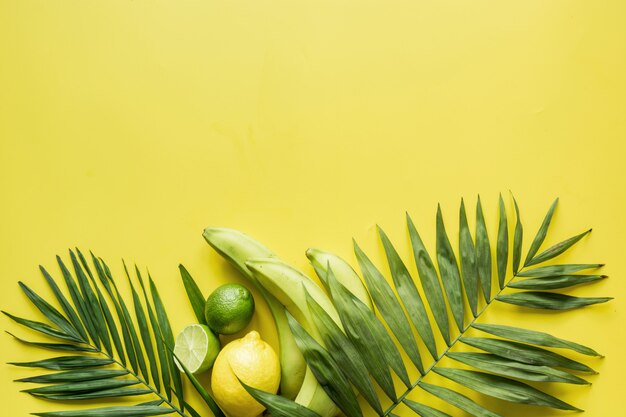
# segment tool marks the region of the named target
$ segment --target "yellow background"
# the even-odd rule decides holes
[[[586,361],[601,372],[590,387],[557,387],[550,390],[587,411],[585,417],[623,416],[625,327],[626,145],[626,3],[622,1],[187,1],[60,1],[0,0],[0,307],[7,311],[36,318],[16,283],[20,279],[46,294],[37,266],[40,262],[59,275],[53,257],[76,245],[106,258],[119,278],[122,257],[150,269],[162,292],[176,331],[193,319],[176,270],[179,262],[186,265],[207,293],[223,282],[241,279],[202,241],[201,230],[208,225],[235,227],[257,237],[292,263],[309,271],[303,251],[311,245],[331,249],[353,261],[350,238],[355,237],[377,261],[382,257],[373,226],[380,223],[407,256],[404,210],[411,212],[429,248],[433,247],[435,204],[441,203],[451,236],[456,234],[458,201],[465,196],[472,216],[476,193],[482,195],[493,242],[498,191],[511,206],[508,190],[516,192],[526,229],[526,249],[553,197],[562,197],[547,244],[555,242],[592,226],[594,230],[564,260],[605,263],[608,280],[567,293],[617,296],[614,302],[569,313],[545,314],[504,306],[492,307],[481,322],[513,323],[589,344],[607,356]],[[31,373],[0,364],[1,415],[26,416],[29,412],[57,409],[61,406],[16,393],[23,387],[10,380]],[[0,337],[2,362],[42,357],[5,336]],[[485,399],[492,409],[514,416],[564,414],[557,411],[511,406]],[[252,325],[274,344],[274,331],[265,306],[261,303]],[[1,327],[24,336],[29,334],[2,317]]]

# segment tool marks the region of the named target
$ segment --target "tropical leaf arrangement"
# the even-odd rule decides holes
[[[588,234],[589,230],[542,250],[558,199],[550,207],[525,256],[522,256],[523,228],[517,203],[513,197],[515,226],[509,231],[510,218],[500,195],[496,242],[490,242],[480,196],[477,200],[475,230],[470,232],[465,205],[461,200],[456,251],[445,229],[441,208],[437,208],[435,253],[429,254],[410,216],[405,216],[417,275],[413,275],[384,231],[377,228],[388,264],[378,268],[355,241],[353,246],[361,275],[347,262],[330,252],[310,248],[306,253],[322,285],[286,263],[260,243],[234,229],[206,228],[203,235],[209,244],[256,286],[268,305],[276,323],[281,369],[280,394],[264,392],[240,380],[245,390],[275,417],[331,417],[341,413],[349,417],[369,415],[394,416],[399,412],[427,417],[443,417],[449,415],[428,405],[433,396],[476,417],[496,417],[496,413],[459,392],[428,380],[433,373],[471,390],[503,401],[568,410],[579,409],[537,388],[538,383],[588,384],[583,375],[595,372],[588,365],[565,356],[567,350],[590,356],[601,356],[591,348],[538,331],[477,321],[495,301],[531,309],[568,310],[605,302],[611,298],[574,297],[557,292],[562,289],[607,278],[595,272],[603,264],[559,264],[552,261]],[[210,392],[185,366],[176,361],[173,330],[153,278],[135,267],[132,275],[124,264],[131,299],[125,300],[105,261],[90,253],[89,260],[78,249],[69,252],[70,267],[57,257],[65,290],[43,267],[39,267],[55,299],[46,300],[21,281],[18,285],[47,321],[34,321],[3,312],[13,321],[51,340],[37,343],[10,334],[24,344],[58,352],[55,356],[32,362],[10,362],[15,366],[44,369],[43,373],[16,381],[39,385],[23,390],[34,396],[63,402],[86,400],[115,401],[115,405],[99,406],[83,401],[84,408],[33,414],[46,417],[135,417],[172,414],[184,417],[225,416]],[[180,265],[182,281],[199,323],[204,322],[204,296],[187,270]],[[184,387],[190,385],[206,405],[201,411],[191,406]],[[460,366],[447,368],[440,364],[445,357]],[[459,351],[458,346],[470,346],[472,351]],[[466,335],[471,328],[480,338]]]

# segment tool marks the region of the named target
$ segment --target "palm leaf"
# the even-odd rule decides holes
[[[81,341],[88,341],[88,336],[83,325],[78,316],[76,312],[71,305],[54,280],[50,275],[41,264],[39,267],[41,272],[54,294],[57,300],[61,306],[65,314],[72,323],[75,329],[80,333],[81,337]]]
[[[72,336],[67,334],[60,329],[56,328],[44,323],[15,316],[7,312],[3,311],[1,312],[15,322],[32,330],[36,331],[46,336],[58,339],[72,342],[76,342],[80,343],[81,341]]]
[[[394,285],[402,302],[410,318],[433,358],[437,358],[437,350],[435,338],[429,321],[424,303],[414,283],[406,266],[391,242],[383,230],[378,228],[380,238],[384,247]]]
[[[526,259],[524,263],[524,267],[529,266],[539,262],[531,262],[545,239],[550,224],[559,199],[557,197],[551,205],[536,235],[527,253]]]
[[[169,400],[171,397],[171,386],[169,364],[167,359],[169,355],[166,351],[165,345],[160,337],[161,333],[161,329],[154,310],[150,303],[149,296],[139,271],[137,271],[137,275],[144,298],[144,301],[148,315],[154,339],[154,343],[155,349],[158,355],[158,364],[160,371],[156,378],[160,375],[163,381],[165,392]]]
[[[399,302],[394,294],[392,289],[383,276],[363,252],[355,241],[354,246],[356,255],[371,295],[382,316],[385,320],[409,357],[421,373],[424,371],[416,341],[411,330],[409,322],[405,315]]]
[[[390,399],[397,400],[393,381],[389,371],[391,367],[407,386],[410,386],[409,378],[399,352],[381,322],[377,320],[373,312],[362,302],[345,288],[334,276],[332,270],[328,271],[327,280],[333,301],[337,309],[345,332],[348,338],[361,353],[364,362],[373,377]]]
[[[183,396],[182,382],[171,352],[174,340],[165,309],[151,276],[148,289],[135,266],[135,278],[139,284],[140,292],[125,268],[133,302],[133,318],[107,265],[91,253],[91,267],[79,249],[69,253],[74,275],[60,258],[56,257],[70,297],[65,295],[51,275],[42,266],[40,269],[60,308],[56,307],[21,281],[20,286],[32,304],[39,310],[46,322],[31,320],[4,313],[18,324],[55,340],[50,342],[35,342],[13,335],[18,341],[40,349],[66,352],[66,356],[49,357],[34,361],[9,363],[16,366],[54,371],[20,379],[19,382],[45,384],[39,387],[23,389],[30,395],[58,401],[96,400],[109,402],[113,399],[152,396],[150,401],[142,400],[131,406],[126,399],[124,405],[100,407],[86,405],[84,409],[38,413],[34,414],[46,417],[138,417],[174,414],[183,417],[200,417],[199,413],[188,405]],[[212,415],[223,417],[221,411],[213,402]],[[173,395],[177,398],[178,405],[172,400]]]
[[[74,252],[70,250],[70,256],[84,302],[85,313],[90,317],[92,324],[95,328],[95,332],[102,343],[106,351],[110,355],[112,355],[112,347],[111,342],[103,314],[96,299],[95,294],[87,278],[83,268],[80,264]]]
[[[342,331],[342,330],[326,312],[307,292],[307,304],[313,316],[314,323],[320,334],[324,343],[327,347],[329,353],[337,363],[342,363],[341,370],[354,384],[358,390],[370,404],[377,413],[381,414],[382,410],[381,405],[370,380],[368,370],[357,349],[354,345]]]
[[[319,414],[293,401],[278,395],[265,392],[247,385],[240,381],[242,385],[251,396],[265,407],[273,417],[321,417]]]
[[[76,341],[80,341],[81,337],[78,332],[70,322],[55,308],[44,300],[22,282],[18,282],[23,291],[34,305],[38,308],[43,315],[44,315],[61,330],[68,335],[74,337]]]
[[[455,321],[459,330],[462,331],[464,327],[464,313],[463,294],[460,275],[456,257],[454,253],[444,225],[441,208],[438,204],[437,210],[436,223],[436,251],[439,270],[445,292]]]
[[[404,404],[412,410],[417,414],[423,417],[450,417],[449,415],[433,408],[410,400],[404,400]]]
[[[341,372],[339,364],[333,358],[329,352],[327,351],[309,335],[303,327],[287,311],[287,316],[289,324],[298,346],[302,352],[307,363],[315,376],[331,399],[337,404],[347,417],[362,417],[362,412],[359,406],[355,395],[345,374]]]
[[[479,195],[477,202],[476,211],[476,258],[477,270],[485,301],[489,302],[491,298],[492,264],[492,260],[490,244],[485,221],[481,200]]]
[[[126,364],[126,360],[124,350],[118,330],[112,314],[103,294],[89,269],[86,261],[80,250],[76,249],[82,265],[87,270],[94,288],[95,288],[98,300],[99,306],[103,314],[110,334],[117,352],[117,354],[124,366]],[[91,254],[92,259],[96,267],[96,271],[98,275],[102,274],[101,268],[99,268],[99,263],[93,254]]]
[[[514,360],[504,358],[493,354],[469,352],[449,352],[445,355],[455,360],[480,370],[483,370],[494,374],[523,380],[545,382],[559,382],[583,385],[590,383],[585,380],[573,374],[546,366],[534,365],[524,363]]]
[[[537,264],[542,263],[551,259],[559,255],[564,252],[592,231],[592,229],[587,230],[587,231],[558,243],[552,246],[541,253],[535,256],[529,260],[527,266],[531,266]]]
[[[91,341],[96,348],[101,349],[100,341],[97,330],[94,324],[94,318],[89,314],[89,310],[85,301],[79,290],[74,278],[65,264],[59,256],[57,256],[57,262],[61,270],[63,276],[75,310],[91,339]]]
[[[327,393],[348,416],[364,415],[354,395],[361,394],[378,416],[396,416],[399,404],[420,416],[445,417],[449,415],[424,403],[428,396],[416,402],[408,398],[414,391],[429,394],[476,417],[500,417],[458,390],[436,384],[427,378],[437,373],[460,386],[503,401],[572,410],[579,409],[523,381],[580,385],[588,382],[571,372],[596,373],[589,365],[566,356],[571,351],[590,356],[599,356],[595,349],[539,331],[478,321],[494,301],[528,308],[561,311],[609,301],[608,297],[574,297],[557,292],[564,287],[600,281],[605,275],[580,273],[604,266],[598,263],[549,264],[588,234],[588,230],[542,250],[558,199],[550,207],[522,262],[523,227],[518,203],[512,198],[516,222],[510,251],[507,207],[500,195],[498,202],[498,224],[495,248],[490,244],[482,202],[476,201],[476,227],[474,237],[469,229],[465,202],[460,203],[458,243],[452,244],[443,221],[442,209],[437,207],[435,253],[438,269],[408,214],[407,227],[419,279],[414,278],[388,236],[378,228],[390,275],[388,279],[357,244],[354,251],[369,293],[381,317],[336,279],[331,268],[316,267],[338,313],[340,325],[311,297],[305,297],[314,318],[314,328],[302,326],[291,316],[288,322],[311,370]],[[54,340],[44,342],[18,341],[43,349],[63,352],[67,355],[26,362],[11,362],[17,366],[41,368],[54,371],[19,380],[46,385],[23,390],[33,395],[56,400],[98,399],[152,395],[133,406],[114,406],[37,414],[51,417],[146,416],[165,414],[201,417],[184,399],[181,377],[174,364],[172,331],[153,280],[149,276],[149,292],[138,270],[134,270],[140,291],[128,273],[134,316],[130,312],[106,263],[92,255],[95,275],[79,250],[69,252],[74,274],[57,258],[67,290],[67,297],[43,267],[42,272],[53,293],[58,307],[24,284],[20,284],[27,297],[45,318],[45,322],[5,314],[17,323]],[[317,417],[314,412],[293,401],[243,385],[274,416]],[[189,371],[184,373],[215,416],[223,415],[211,397]],[[185,286],[197,316],[201,314],[202,293],[188,279]],[[443,368],[439,363],[445,356],[461,364],[464,368]],[[452,339],[450,334],[448,308],[460,333]],[[437,347],[432,329],[436,325],[447,346]],[[417,347],[423,342],[434,360],[424,361]],[[491,270],[497,271],[499,290],[492,295]],[[401,379],[406,389],[397,392],[391,370]],[[473,318],[466,323],[464,299],[468,302]],[[458,352],[459,345],[470,346],[482,352]],[[377,383],[387,398],[380,398],[372,383]],[[309,336],[309,329],[319,332],[319,341]],[[485,305],[479,309],[479,293],[483,294]],[[409,378],[409,371],[419,371],[414,381]],[[472,332],[486,333],[494,337],[477,337]],[[400,348],[409,355],[405,363]],[[380,404],[392,402],[384,411]],[[563,354],[545,348],[563,349]],[[506,273],[511,264],[512,276]]]
[[[31,367],[56,370],[83,369],[114,364],[114,360],[110,358],[99,358],[84,356],[62,356],[42,360],[26,362],[9,362],[9,364],[22,367]]]
[[[120,319],[123,327],[125,327],[128,332],[129,338],[129,343],[133,346],[128,352],[133,352],[133,358],[136,362],[135,372],[139,373],[145,379],[149,378],[145,355],[144,354],[135,325],[126,303],[122,297],[115,281],[107,274],[107,276],[115,292],[114,291],[113,299],[120,305],[120,311],[122,315]]]
[[[510,288],[530,290],[546,290],[561,289],[592,282],[600,280],[609,277],[606,275],[594,275],[576,274],[574,275],[561,275],[515,281],[509,284]]]
[[[206,324],[205,311],[204,311],[206,300],[199,287],[186,268],[180,263],[179,269],[184,286],[194,313],[197,319],[199,324]]]
[[[468,302],[473,316],[476,317],[478,310],[478,292],[479,280],[476,256],[476,250],[469,229],[464,201],[461,200],[460,216],[459,247],[461,270],[461,274]],[[489,299],[488,294],[485,298]]]
[[[119,370],[110,370],[106,369],[102,370],[87,369],[89,370],[70,371],[47,374],[33,377],[29,377],[16,380],[18,382],[46,383],[67,382],[77,382],[94,380],[112,378],[128,375],[128,371],[123,369]]]
[[[412,220],[407,214],[407,226],[419,280],[412,276],[388,236],[378,227],[390,274],[389,280],[356,243],[356,257],[368,290],[379,312],[380,318],[336,280],[328,267],[327,274],[318,266],[316,270],[330,293],[344,329],[325,317],[324,310],[309,300],[309,307],[316,317],[315,324],[326,346],[326,350],[311,339],[296,322],[292,326],[310,367],[315,368],[319,383],[331,387],[328,393],[341,391],[342,396],[331,396],[339,407],[350,415],[356,415],[350,387],[361,394],[378,416],[393,416],[400,403],[419,416],[444,417],[448,415],[428,405],[406,398],[418,388],[473,416],[494,417],[499,415],[459,391],[426,381],[431,374],[438,374],[467,389],[507,402],[572,410],[579,409],[523,381],[585,385],[587,381],[571,372],[596,373],[586,364],[545,348],[556,348],[592,356],[600,355],[589,347],[542,332],[491,323],[479,323],[483,314],[494,302],[544,310],[567,310],[609,301],[608,297],[573,297],[555,291],[573,285],[596,282],[606,276],[576,274],[581,271],[598,268],[603,264],[544,264],[559,256],[587,235],[587,231],[540,251],[547,237],[558,199],[552,203],[521,265],[523,229],[519,207],[512,198],[516,221],[511,252],[509,248],[508,215],[501,195],[497,203],[499,213],[496,246],[492,249],[487,232],[487,223],[480,198],[476,204],[476,230],[473,238],[468,225],[466,205],[462,199],[459,212],[458,255],[454,250],[444,224],[441,206],[437,208],[435,249],[438,271]],[[398,394],[389,377],[391,368],[402,377],[412,367],[420,373],[414,381],[404,381],[407,389]],[[373,398],[367,372],[393,403],[383,411],[378,408],[383,399]],[[411,352],[416,341],[424,343],[435,360],[421,364]],[[277,415],[287,415],[294,405],[267,397]],[[393,334],[409,357],[406,363],[398,362],[397,349],[391,343]],[[438,348],[434,343],[432,329],[436,324],[448,347]],[[440,367],[440,361],[444,356],[464,365],[462,369]],[[450,336],[448,307],[460,333],[454,340]],[[495,296],[491,294],[491,270],[497,271],[499,288]],[[474,317],[469,323],[465,323],[464,297]],[[458,345],[470,346],[483,352],[457,352]],[[497,338],[471,336],[472,331],[487,333]],[[483,294],[486,305],[479,310],[479,293]],[[512,266],[513,275],[507,276],[508,265]],[[421,299],[419,285],[426,299]],[[432,319],[425,313],[430,308]],[[414,334],[409,322],[416,328]]]
[[[42,417],[147,417],[173,413],[168,408],[151,405],[145,405],[143,406],[116,406],[110,407],[94,408],[87,410],[78,410],[55,412],[33,413],[34,415]]]
[[[498,339],[473,337],[461,337],[460,341],[468,345],[510,360],[515,360],[522,363],[565,368],[577,371],[583,372],[596,373],[593,369],[582,363],[568,358],[557,353],[530,345]]]
[[[541,332],[518,328],[509,326],[490,324],[478,324],[476,323],[471,326],[481,331],[510,340],[540,346],[569,349],[585,355],[594,356],[602,356],[594,350],[586,346],[573,342],[558,338],[549,334]]]
[[[42,387],[23,390],[22,392],[26,392],[32,394],[63,394],[83,392],[92,392],[106,389],[110,389],[128,386],[137,385],[140,381],[127,379],[111,379],[104,379],[83,381],[52,385]]]
[[[449,322],[443,292],[437,274],[430,256],[425,248],[420,236],[411,218],[407,213],[406,217],[407,221],[407,225],[414,257],[421,283],[435,320],[445,341],[448,346],[450,345],[450,339]]]
[[[499,415],[490,411],[467,397],[457,392],[450,389],[434,385],[428,384],[424,382],[420,382],[419,387],[437,397],[438,397],[452,405],[476,417],[502,417]]]
[[[107,266],[101,259],[97,259],[92,253],[92,261],[95,265],[100,284],[104,287],[115,309],[121,328],[124,344],[124,348],[125,352],[118,354],[123,365],[126,366],[126,361],[125,357],[127,357],[134,372],[138,372],[138,366],[136,354],[129,328],[126,318],[119,302],[114,294],[112,287],[110,283],[113,279]],[[112,332],[119,333],[116,326],[111,325],[110,327]]]
[[[193,374],[187,368],[182,361],[178,360],[173,351],[174,350],[170,350],[171,353],[176,360],[176,363],[182,367],[185,374],[201,397],[213,413],[215,417],[225,417],[225,416],[212,397]],[[189,408],[186,404],[185,406]]]
[[[157,343],[161,343],[166,350],[171,352],[174,348],[174,337],[164,305],[152,277],[149,275],[150,292],[155,309],[161,338]],[[185,409],[186,407],[183,396],[183,388],[180,374],[176,370],[176,369],[173,355],[166,355],[167,361],[167,367],[169,370],[171,378],[166,384],[168,384],[170,380],[174,386],[169,388],[178,393],[177,395],[181,409]],[[166,391],[169,400],[171,394]]]
[[[509,255],[509,244],[508,223],[506,210],[501,194],[499,197],[499,219],[497,241],[497,248],[496,252],[498,280],[500,291],[504,288]]]
[[[131,291],[136,318],[140,332],[141,340],[143,346],[148,360],[150,370],[150,374],[157,391],[160,391],[160,384],[159,371],[153,345],[151,339],[150,330],[149,330],[145,312],[131,279],[125,264],[124,267],[128,280]],[[144,375],[147,382],[150,382],[149,376],[146,372]],[[141,281],[141,276],[136,268],[136,275]]]
[[[97,352],[96,349],[88,346],[72,344],[58,343],[36,342],[29,341],[21,338],[7,331],[5,332],[12,336],[17,340],[22,343],[26,345],[34,346],[46,349],[52,350],[72,352],[78,351],[85,352]]]
[[[492,397],[512,402],[550,407],[565,410],[569,410],[582,411],[556,398],[526,384],[511,379],[485,373],[467,370],[444,368],[435,367],[434,372],[471,389]]]
[[[557,310],[569,310],[590,305],[602,303],[612,300],[612,297],[576,297],[558,293],[530,291],[516,293],[497,296],[498,301],[530,308]]]
[[[512,264],[513,271],[514,275],[518,275],[522,252],[523,232],[523,226],[521,222],[520,211],[517,202],[513,196],[516,218],[516,223],[514,233],[513,247]]]

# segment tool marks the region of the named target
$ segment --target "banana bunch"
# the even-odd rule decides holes
[[[337,311],[326,293],[314,282],[308,276],[279,259],[266,248],[249,237],[237,231],[226,229],[208,228],[203,232],[207,242],[241,271],[258,286],[266,299],[275,318],[279,337],[282,379],[281,384],[281,395],[288,397],[292,394],[296,402],[316,412],[323,417],[332,417],[338,414],[339,410],[326,393],[306,364],[296,344],[286,320],[285,309],[323,346],[322,340],[314,323],[306,301],[307,293],[323,308],[338,325],[342,327]],[[339,281],[371,308],[372,304],[368,293],[355,271],[342,259],[331,253],[309,248],[307,255],[324,284],[329,265]]]
[[[203,233],[205,240],[222,256],[228,261],[255,285],[266,301],[268,306],[275,321],[279,345],[279,357],[281,365],[281,376],[280,391],[283,396],[293,400],[298,394],[305,378],[306,368],[306,362],[297,346],[288,324],[284,306],[271,294],[266,291],[258,282],[246,265],[247,260],[255,258],[271,258],[276,257],[269,249],[250,237],[238,231],[224,228],[206,228]]]
[[[321,339],[312,319],[306,300],[306,292],[325,309],[337,324],[341,325],[338,314],[330,300],[320,287],[315,284],[311,279],[299,271],[280,260],[275,258],[259,258],[250,260],[246,264],[263,287],[285,306],[286,310],[306,329],[308,333],[320,343],[322,343]],[[323,417],[331,417],[336,415],[339,410],[328,396],[311,371],[307,366],[304,382],[294,401],[316,412]]]

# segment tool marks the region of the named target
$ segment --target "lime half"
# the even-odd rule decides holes
[[[205,371],[211,368],[220,350],[220,342],[218,338],[207,326],[199,324],[193,324],[184,328],[178,335],[175,342],[174,352],[179,361],[193,374],[197,374]],[[177,365],[182,372],[183,370],[177,360]]]

